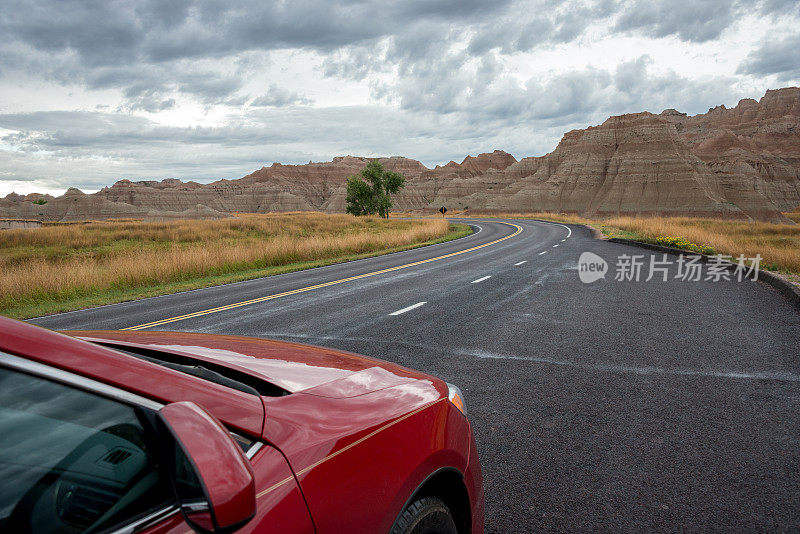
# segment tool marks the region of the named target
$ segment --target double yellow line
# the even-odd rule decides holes
[[[182,315],[125,328],[121,330],[140,330],[153,327],[233,309],[300,293],[378,275],[403,269],[464,254],[501,242],[517,235],[522,232],[523,228],[515,224],[499,221],[495,221],[516,228],[514,233],[499,239],[480,245],[460,251],[411,263],[332,281],[280,293],[257,298]]]

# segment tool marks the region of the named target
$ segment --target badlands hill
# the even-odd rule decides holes
[[[657,115],[646,112],[611,117],[599,126],[568,132],[553,152],[541,157],[516,158],[500,150],[429,169],[416,160],[400,157],[378,158],[387,168],[405,174],[408,185],[395,199],[396,210],[439,208],[503,211],[561,211],[593,216],[625,214],[654,215],[687,215],[787,221],[780,213],[800,206],[800,87],[768,91],[759,101],[744,99],[732,110],[719,106],[702,115],[690,116],[671,109]],[[126,179],[89,196],[73,188],[59,198],[40,195],[10,195],[0,200],[0,217],[52,220],[75,220],[120,217],[170,218],[175,217],[220,217],[232,212],[257,212],[299,210],[345,211],[345,177],[360,172],[369,159],[347,156],[328,162],[299,165],[272,164],[240,179],[201,184],[174,180],[132,182]]]

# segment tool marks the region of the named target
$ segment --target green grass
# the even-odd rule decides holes
[[[87,292],[53,300],[24,304],[3,309],[1,314],[18,319],[25,319],[45,315],[157,296],[258,278],[314,268],[423,247],[465,237],[471,234],[473,230],[466,224],[451,224],[449,233],[440,238],[418,243],[358,254],[346,254],[318,260],[298,262],[282,265],[259,268],[245,268],[241,270],[191,278],[167,283],[155,283],[146,286],[87,290]]]

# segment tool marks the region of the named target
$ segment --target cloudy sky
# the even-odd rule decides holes
[[[61,193],[71,185],[91,192],[120,179],[159,179],[171,177],[201,181],[240,177],[272,162],[305,163],[347,154],[370,156],[404,155],[432,165],[499,148],[520,157],[551,152],[565,131],[601,123],[608,115],[645,110],[657,113],[670,106],[695,115],[721,103],[733,107],[741,97],[761,98],[766,89],[800,84],[800,2],[796,0],[570,0],[566,1],[458,0],[281,0],[137,1],[3,0],[0,32],[0,197],[12,191]]]

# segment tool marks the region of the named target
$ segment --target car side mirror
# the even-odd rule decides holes
[[[256,504],[254,474],[251,466],[241,449],[218,420],[194,402],[176,402],[164,406],[158,413],[158,419],[174,441],[167,446],[167,458],[176,491],[185,520],[195,530],[202,533],[232,532],[246,523],[255,515]]]

